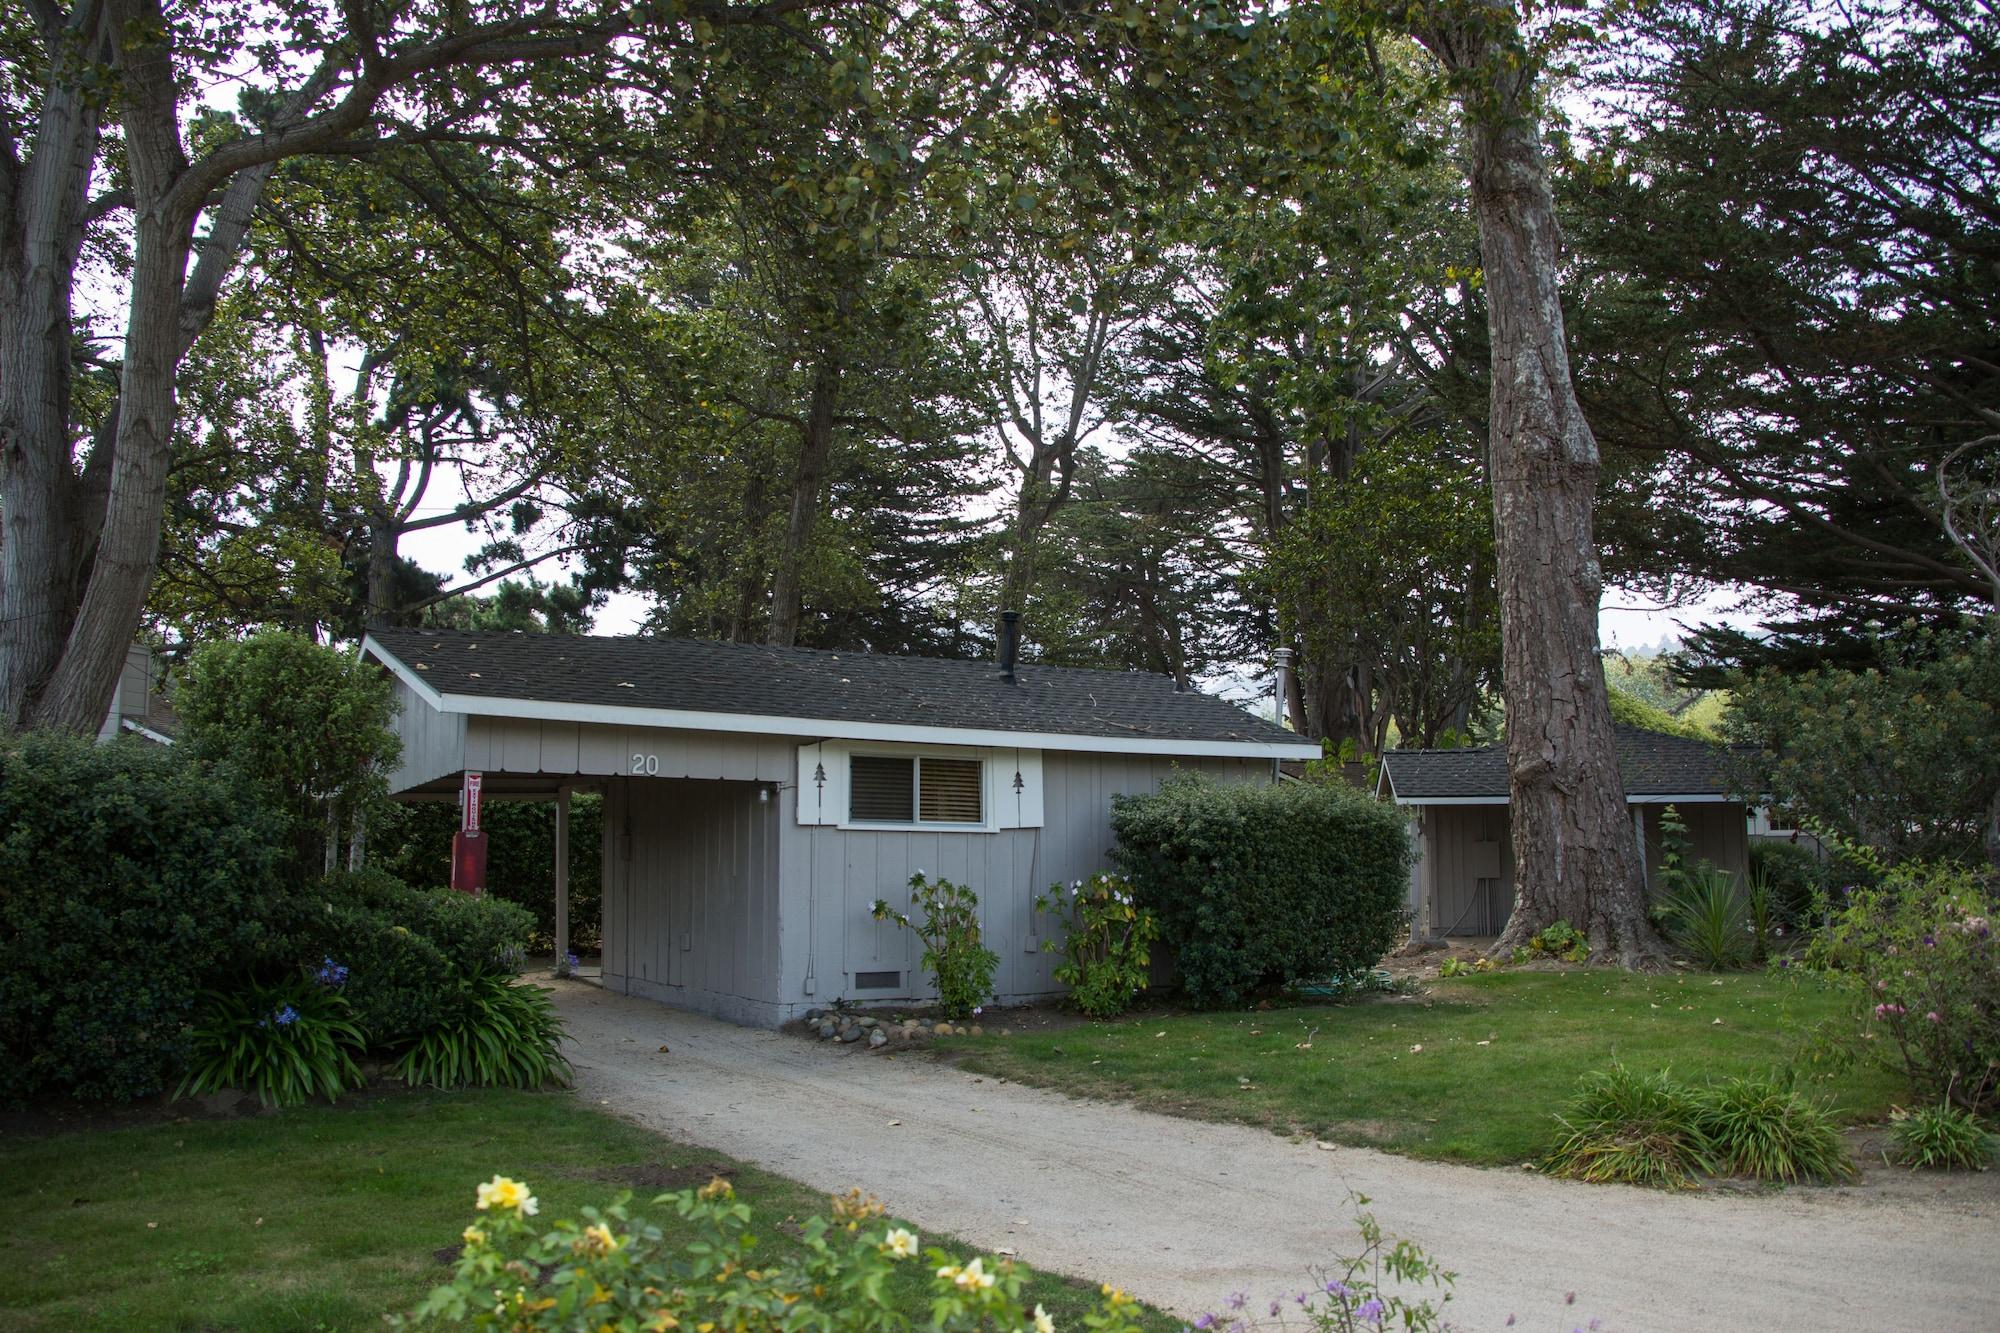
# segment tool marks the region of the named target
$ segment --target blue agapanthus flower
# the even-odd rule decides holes
[[[344,985],[349,976],[349,968],[327,957],[315,973],[315,979],[322,987],[337,988]]]
[[[287,1005],[275,1015],[275,1022],[282,1027],[287,1027],[297,1022],[300,1016],[294,1007]]]

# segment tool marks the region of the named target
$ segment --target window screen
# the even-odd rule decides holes
[[[849,817],[855,821],[912,822],[915,812],[915,760],[907,758],[855,755],[850,760],[851,789]]]
[[[981,762],[975,759],[924,758],[921,762],[920,785],[920,821],[925,822],[976,824],[983,822],[982,799]]]

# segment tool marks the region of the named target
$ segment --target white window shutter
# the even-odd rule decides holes
[[[1042,751],[1030,749],[997,749],[990,752],[988,762],[990,803],[995,815],[994,826],[1001,828],[1038,828],[1044,826],[1043,776]]]
[[[797,820],[800,825],[838,825],[846,819],[848,796],[848,755],[846,746],[837,743],[821,742],[798,747]]]

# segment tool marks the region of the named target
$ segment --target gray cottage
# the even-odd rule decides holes
[[[862,1002],[921,1001],[931,994],[913,934],[869,915],[875,898],[905,907],[916,871],[967,885],[980,894],[985,942],[998,953],[997,998],[1006,1003],[1058,991],[1032,899],[1044,888],[1107,869],[1111,796],[1151,791],[1178,768],[1228,780],[1272,782],[1280,761],[1317,757],[1320,748],[1225,701],[1147,674],[980,662],[638,637],[591,637],[379,629],[362,646],[398,683],[403,757],[391,785],[401,799],[455,800],[466,773],[480,773],[485,799],[554,799],[558,804],[558,895],[565,893],[568,794],[586,789],[604,793],[602,975],[605,987],[756,1025],[776,1025],[839,996]]]
[[[1503,745],[1444,750],[1397,750],[1384,753],[1378,790],[1414,814],[1417,851],[1409,897],[1417,938],[1496,936],[1504,928],[1514,901],[1507,756]],[[1750,812],[1743,800],[1726,789],[1723,747],[1700,740],[1658,733],[1620,724],[1615,737],[1633,830],[1646,869],[1649,891],[1657,890],[1661,851],[1661,816],[1671,804],[1686,827],[1690,861],[1705,860],[1740,877],[1747,874]]]

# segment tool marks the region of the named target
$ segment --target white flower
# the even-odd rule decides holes
[[[903,1228],[893,1228],[885,1235],[883,1246],[892,1258],[899,1260],[916,1256],[919,1248],[919,1239],[915,1233]]]
[[[1055,1333],[1055,1326],[1052,1317],[1047,1313],[1042,1305],[1038,1303],[1033,1311],[1033,1326],[1035,1333]]]
[[[951,1276],[956,1286],[968,1291],[990,1289],[995,1285],[995,1276],[984,1271],[982,1258],[975,1257],[963,1268]],[[945,1275],[941,1269],[940,1276]]]

